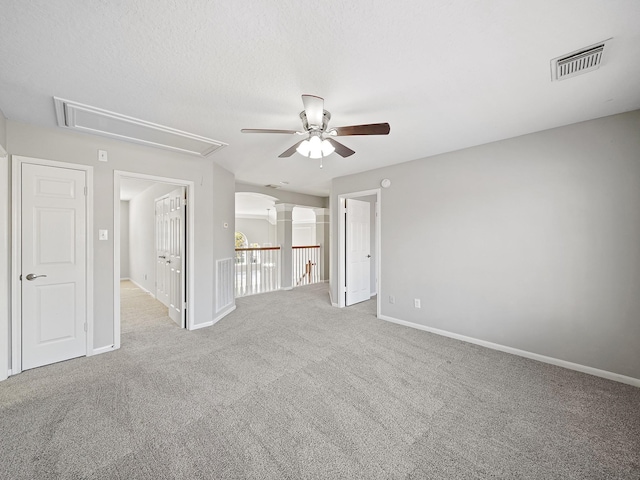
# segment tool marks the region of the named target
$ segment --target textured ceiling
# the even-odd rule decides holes
[[[327,195],[331,178],[572,123],[640,108],[640,2],[636,0],[477,0],[326,1],[322,2],[278,1],[143,0],[129,1],[0,1],[0,108],[9,120],[55,126],[53,95],[226,142],[230,145],[202,161],[214,161],[234,173],[239,181],[261,185],[289,181],[288,190]],[[342,137],[343,143],[358,153],[346,159],[332,154],[319,170],[317,161],[295,155],[285,160],[277,156],[298,140],[292,136],[240,134],[240,128],[299,129],[302,93],[321,95],[332,115],[331,126],[384,122],[392,124],[389,137]],[[550,59],[613,36],[600,70],[560,82],[550,82]]]

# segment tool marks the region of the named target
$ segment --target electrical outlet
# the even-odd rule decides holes
[[[390,295],[389,298],[389,303],[391,304],[395,304],[395,297],[392,295]]]
[[[414,299],[414,304],[415,308],[419,309],[420,307],[421,309],[421,300],[419,299]]]

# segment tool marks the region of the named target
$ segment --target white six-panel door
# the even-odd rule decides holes
[[[156,200],[156,220],[156,298],[166,306],[169,307],[169,263],[166,262],[169,258],[169,221],[168,217],[169,209],[169,197],[165,197]]]
[[[346,306],[367,300],[371,297],[370,282],[370,260],[371,256],[370,247],[370,203],[353,199],[346,199],[346,229],[345,234],[346,246],[345,250],[346,268]]]
[[[169,277],[169,316],[175,323],[183,328],[185,327],[184,302],[184,267],[184,244],[185,232],[184,228],[185,210],[185,189],[182,187],[175,190],[169,194],[168,223],[168,239],[169,269],[168,273]]]
[[[156,201],[156,245],[157,253],[156,264],[157,298],[168,307],[170,317],[178,326],[185,328],[184,291],[184,263],[185,231],[184,227],[185,215],[185,187],[180,187],[162,198]]]
[[[86,355],[86,297],[86,171],[23,163],[21,167],[21,254],[22,370],[28,369],[80,356]]]

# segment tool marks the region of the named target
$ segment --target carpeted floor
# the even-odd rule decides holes
[[[111,479],[250,478],[325,479],[430,478],[640,479],[640,389],[378,320],[373,301],[342,309],[330,307],[326,284],[237,299],[238,309],[213,327],[191,332],[177,328],[167,316],[165,308],[129,283],[123,283],[122,348],[116,352],[64,362],[28,371],[0,383],[0,477],[8,479],[97,478]]]

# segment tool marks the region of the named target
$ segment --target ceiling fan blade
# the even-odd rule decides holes
[[[241,129],[242,134],[243,133],[269,133],[290,134],[294,134],[298,133],[297,131],[293,130],[289,130],[267,129]]]
[[[302,95],[302,99],[307,119],[308,124],[317,126],[322,128],[323,122],[324,101],[321,97],[310,95]]]
[[[387,123],[376,123],[378,124],[355,125],[353,126],[339,127],[333,128],[336,132],[336,136],[361,135],[385,135],[389,134],[390,130],[390,125]]]
[[[331,138],[326,138],[326,140],[330,142],[333,146],[335,148],[335,152],[344,158],[345,158],[354,154],[356,152],[342,144]]]
[[[284,158],[292,156],[296,151],[297,147],[304,141],[306,140],[306,138],[298,142],[288,149],[281,154],[280,153],[279,158]]]

